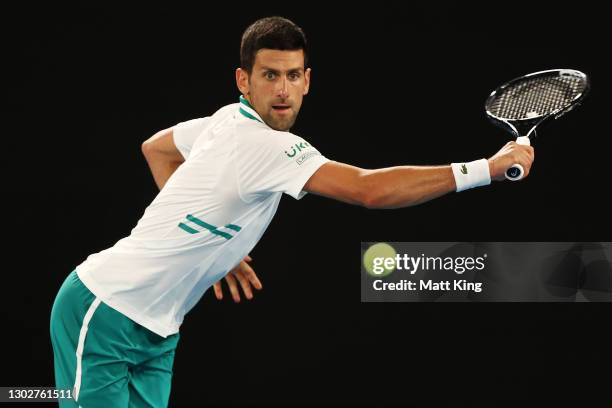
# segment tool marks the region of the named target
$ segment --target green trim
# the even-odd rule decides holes
[[[201,220],[190,214],[186,216],[187,220],[188,220],[206,229],[211,230],[216,230],[217,227],[216,227]]]
[[[223,237],[229,240],[233,237],[233,236],[227,233],[220,231],[216,227],[201,220],[197,218],[192,215],[187,215],[187,219],[192,222],[208,230],[212,233]]]
[[[244,116],[250,119],[255,120],[261,123],[262,123],[262,121],[245,110],[241,107],[240,106],[239,112]],[[239,99],[241,104],[244,105],[255,112],[256,112],[252,105],[249,102],[244,96],[240,95]]]
[[[178,226],[182,229],[191,234],[195,234],[199,232],[200,232],[182,223],[179,223]]]
[[[218,227],[207,223],[200,219],[190,214],[189,213],[186,217],[187,220],[199,226],[204,228],[210,232],[225,238],[229,240],[229,239],[233,238],[233,235],[218,230]],[[178,226],[185,231],[191,234],[195,234],[201,232],[183,223],[179,223]],[[227,228],[238,232],[243,228],[239,226],[234,224],[228,224],[223,228]]]
[[[254,116],[249,113],[240,107],[240,109],[239,110],[242,115],[250,119],[255,120],[259,122],[262,122]]]
[[[243,96],[241,94],[239,98],[241,103],[254,110],[253,106],[249,103],[249,101]]]

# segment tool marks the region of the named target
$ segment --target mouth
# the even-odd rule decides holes
[[[280,113],[285,113],[289,111],[291,107],[289,106],[291,105],[279,104],[275,104],[277,105],[272,105],[272,109],[277,112]]]

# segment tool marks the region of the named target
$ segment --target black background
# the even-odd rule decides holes
[[[611,35],[603,10],[586,3],[503,3],[496,6],[439,2],[410,6],[397,3],[270,4],[226,2],[224,7],[201,3],[169,6],[138,5],[25,6],[3,12],[3,56],[5,99],[3,188],[6,264],[1,301],[3,358],[0,385],[53,385],[52,354],[48,333],[49,315],[54,296],[66,275],[89,254],[107,248],[129,232],[157,192],[139,147],[154,132],[185,120],[208,115],[239,97],[234,82],[242,30],[260,16],[284,15],[304,28],[311,48],[312,85],[293,132],[304,137],[329,158],[367,168],[407,164],[440,164],[489,157],[510,138],[485,119],[483,105],[488,94],[504,81],[537,70],[574,67],[590,75],[593,92],[582,107],[540,131],[532,175],[522,183],[507,182],[438,199],[417,207],[398,210],[366,210],[310,195],[298,202],[285,197],[271,226],[251,255],[265,288],[252,302],[217,301],[210,291],[186,317],[177,354],[171,406],[409,405],[500,405],[514,401],[583,402],[610,399],[609,376],[596,373],[611,364],[610,304],[362,304],[359,300],[359,250],[361,241],[610,241],[609,134],[606,94],[611,91],[608,58]]]

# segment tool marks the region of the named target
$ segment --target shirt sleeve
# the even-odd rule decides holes
[[[206,127],[211,117],[206,117],[204,118],[199,118],[179,123],[173,127],[173,135],[175,146],[186,160],[196,140]]]
[[[262,135],[258,135],[249,145],[249,151],[243,150],[240,156],[239,165],[240,193],[245,201],[250,202],[259,195],[277,192],[282,192],[300,200],[306,193],[302,188],[317,169],[330,160],[320,154],[318,150],[303,139],[288,132],[267,132]]]

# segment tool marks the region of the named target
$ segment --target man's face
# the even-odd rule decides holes
[[[239,89],[244,94],[256,111],[269,127],[280,131],[288,131],[294,124],[302,104],[303,96],[308,93],[310,80],[310,69],[304,70],[304,55],[303,50],[289,51],[266,49],[260,49],[257,54],[250,76],[243,69],[237,69],[236,78]]]

